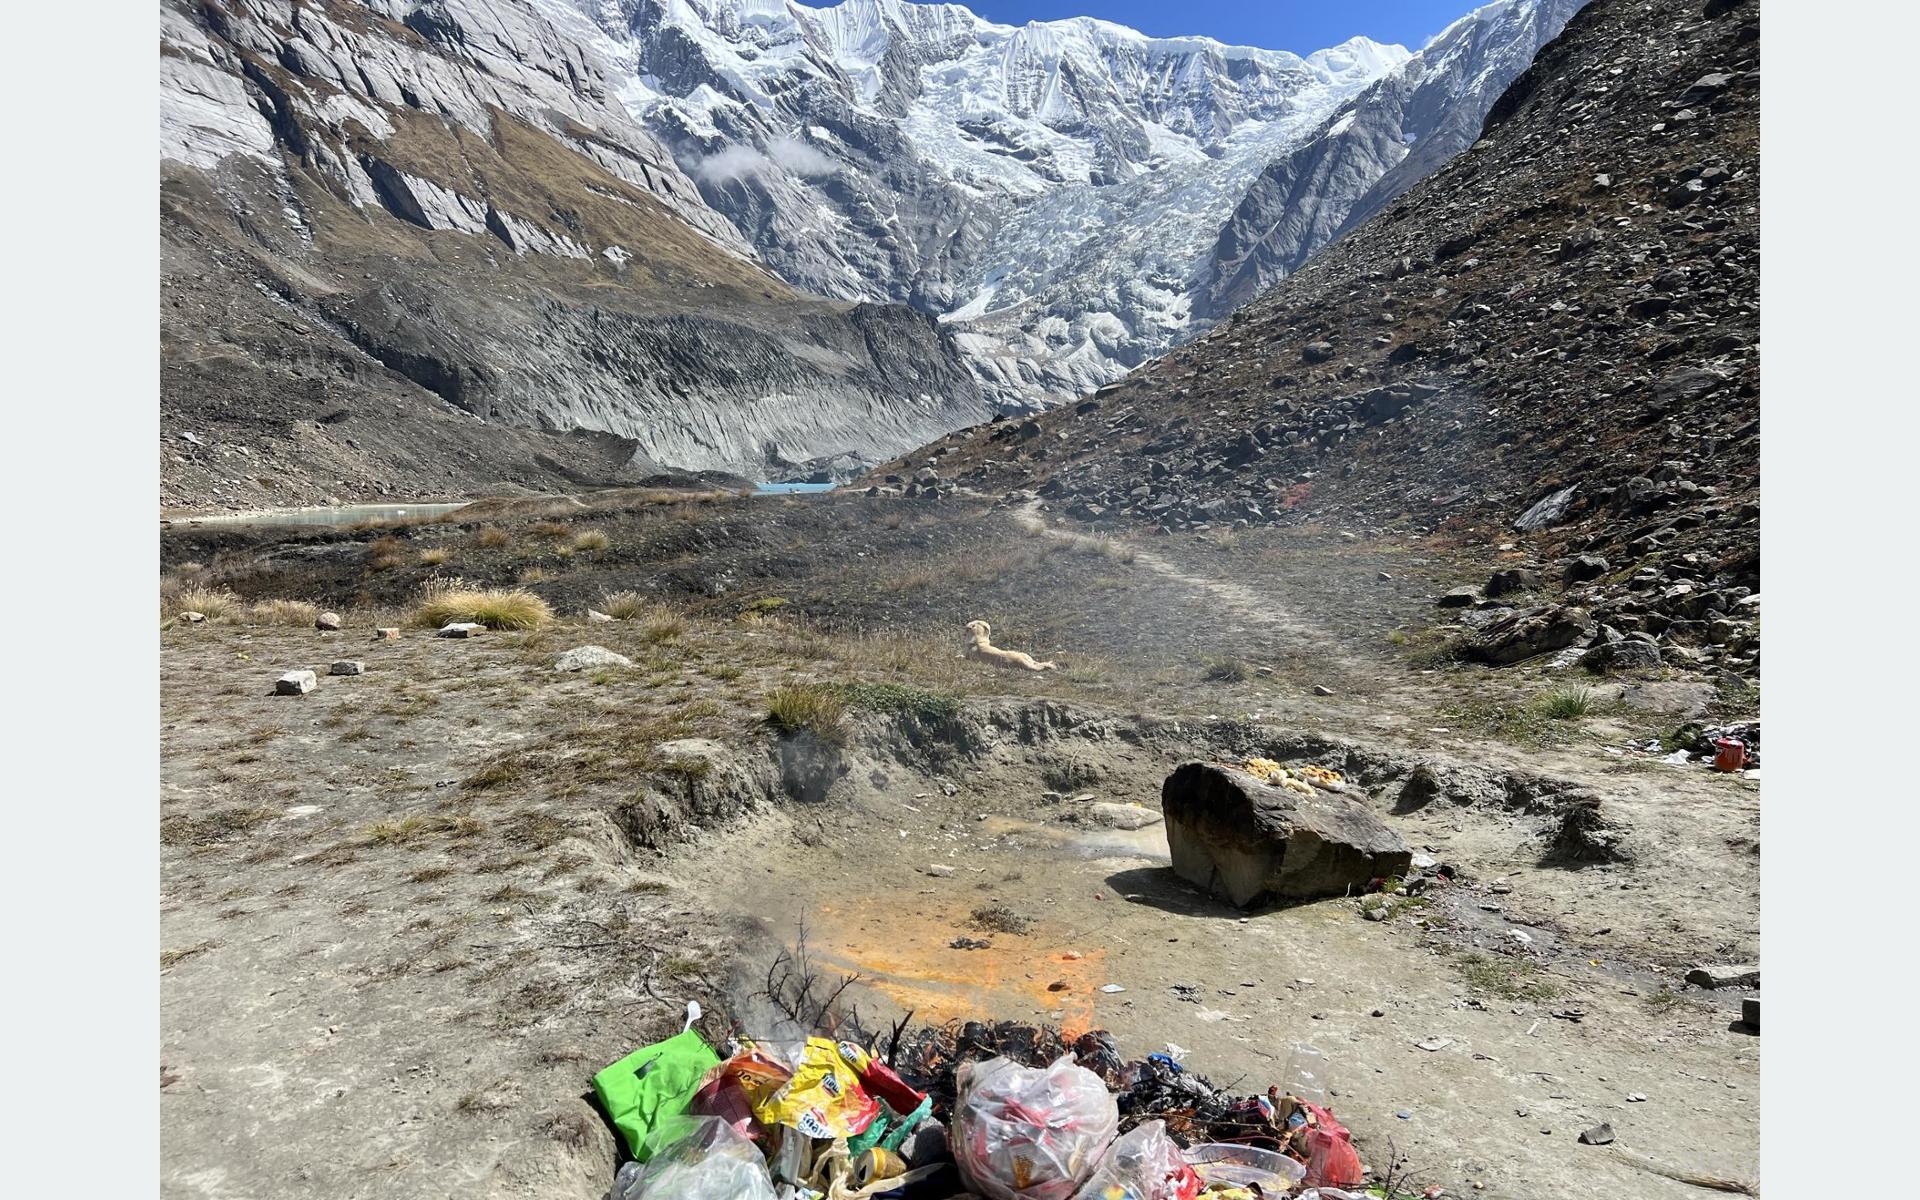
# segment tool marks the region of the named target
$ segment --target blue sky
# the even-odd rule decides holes
[[[959,0],[981,15],[1006,25],[1076,16],[1092,16],[1127,25],[1156,36],[1206,35],[1228,43],[1288,50],[1304,55],[1362,33],[1380,42],[1396,42],[1417,50],[1429,37],[1486,0]]]

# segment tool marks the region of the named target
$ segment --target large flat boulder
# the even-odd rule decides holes
[[[1360,888],[1373,879],[1407,874],[1412,854],[1401,837],[1364,804],[1345,795],[1315,790],[1312,797],[1269,784],[1238,768],[1191,761],[1178,767],[1163,783],[1162,804],[1173,868],[1185,879],[1244,908],[1265,898],[1291,900],[1338,896]]]

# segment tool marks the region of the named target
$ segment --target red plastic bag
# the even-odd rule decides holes
[[[1363,1183],[1363,1168],[1348,1131],[1327,1109],[1307,1102],[1304,1106],[1314,1120],[1305,1133],[1309,1157],[1305,1182],[1310,1187],[1355,1188]]]

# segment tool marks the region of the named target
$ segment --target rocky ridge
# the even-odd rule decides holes
[[[1023,502],[1035,495],[1083,522],[1192,532],[1301,521],[1487,545],[1505,569],[1456,599],[1469,625],[1461,652],[1500,664],[1555,652],[1605,665],[1714,666],[1748,674],[1758,670],[1758,12],[1755,3],[1597,0],[1573,19],[1494,105],[1474,146],[1213,332],[1076,405],[1029,419],[1004,419],[928,446],[892,469],[903,478],[930,467],[944,480]]]
[[[1299,267],[1318,250],[1361,223],[1475,141],[1488,110],[1537,53],[1588,0],[1543,0],[1535,5],[1498,0],[1456,21],[1406,62],[1342,106],[1310,139],[1271,164],[1255,179],[1220,233],[1205,285],[1195,300],[1195,315],[1212,320],[1223,317]]]

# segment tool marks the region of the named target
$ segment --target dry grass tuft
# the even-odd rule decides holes
[[[257,601],[248,610],[248,621],[254,624],[310,628],[314,626],[320,610],[317,605],[306,601],[279,599]]]
[[[419,558],[421,564],[428,567],[443,565],[451,559],[451,551],[445,548],[432,548],[421,551]]]
[[[394,569],[404,564],[409,547],[405,539],[389,536],[376,539],[368,544],[367,568],[372,571],[384,571]]]
[[[473,537],[474,545],[483,548],[498,548],[508,545],[511,541],[511,535],[504,530],[494,526],[486,526],[476,531]]]
[[[618,620],[633,620],[643,617],[656,607],[655,602],[643,594],[635,591],[622,591],[605,594],[597,608]]]
[[[200,612],[210,621],[224,621],[236,619],[242,610],[243,604],[239,597],[227,589],[186,584],[176,580],[165,580],[161,588],[161,612],[163,619],[172,620],[184,612]]]
[[[606,551],[610,544],[609,535],[602,529],[590,529],[581,532],[573,539],[572,548],[575,552],[598,553]]]
[[[409,615],[409,622],[416,626],[437,628],[450,623],[476,622],[492,629],[509,630],[537,629],[552,620],[552,610],[542,597],[524,589],[477,589],[458,579],[432,580],[422,591],[420,601]]]
[[[797,683],[775,688],[767,697],[768,722],[783,735],[808,733],[830,744],[841,744],[845,739],[846,698],[841,689],[819,684]]]

